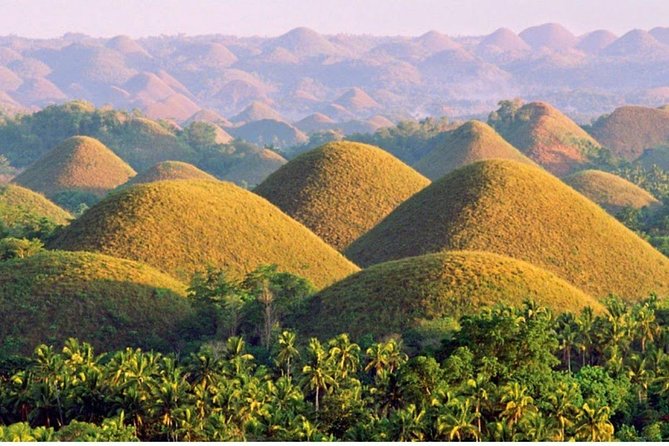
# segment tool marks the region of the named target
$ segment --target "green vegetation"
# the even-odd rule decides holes
[[[229,183],[199,180],[178,180],[136,185],[113,194],[90,209],[58,234],[48,247],[59,249],[91,251],[139,261],[186,280],[195,272],[209,266],[228,269],[238,274],[249,272],[261,264],[277,264],[281,270],[306,277],[319,287],[325,286],[359,269],[304,227],[289,217],[263,198]]]
[[[479,121],[469,121],[456,129],[442,133],[433,139],[434,148],[414,165],[417,170],[433,180],[437,180],[450,172],[473,162],[489,159],[510,159],[531,164],[535,164],[507,142],[488,125]]]
[[[401,203],[429,184],[428,180],[383,150],[364,144],[348,142],[333,142],[299,156],[281,168],[256,188],[254,192],[264,197],[311,230],[329,244],[339,250],[343,250],[353,241],[373,227]]]
[[[268,149],[263,149],[262,151],[249,153],[240,158],[224,175],[223,179],[239,184],[245,184],[248,186],[254,186],[260,184],[270,175],[287,162],[285,158],[278,153]]]
[[[9,236],[13,237],[40,238],[45,238],[59,225],[67,224],[71,218],[71,215],[41,195],[30,190],[16,185],[0,186],[0,238]]]
[[[0,261],[0,340],[0,352],[4,354],[29,353],[37,345],[44,342],[59,343],[72,336],[83,339],[99,348],[110,349],[134,346],[172,350],[184,344],[182,329],[192,314],[183,284],[149,267],[136,262],[90,253],[25,250],[14,242],[11,260]],[[7,249],[7,241],[12,239],[5,239],[3,243]]]
[[[358,339],[370,334],[378,339],[390,335],[405,334],[411,330],[436,326],[447,319],[456,320],[460,315],[473,313],[484,307],[500,303],[521,307],[523,301],[530,298],[556,312],[578,312],[586,306],[599,311],[603,308],[597,301],[553,274],[524,262],[490,253],[453,251],[410,258],[374,265],[323,290],[314,297],[302,318],[298,320],[298,327],[306,333],[324,338],[333,336],[343,331]]]
[[[614,155],[630,161],[637,159],[648,149],[666,146],[669,142],[669,113],[664,110],[646,107],[634,106],[626,106],[615,109],[613,113],[599,117],[587,130],[605,147],[611,151]]]
[[[127,185],[146,183],[168,180],[177,180],[181,179],[192,180],[216,180],[216,178],[190,164],[178,161],[163,161],[153,166],[149,169],[137,175],[128,181]]]
[[[134,170],[104,145],[93,138],[82,136],[75,136],[64,141],[16,177],[13,182],[43,194],[50,198],[59,193],[72,191],[87,193],[101,197],[111,190],[127,181],[136,174]]]
[[[208,344],[187,357],[129,349],[97,355],[90,345],[69,339],[60,351],[40,345],[31,357],[2,362],[4,372],[0,373],[0,440],[30,439],[184,441],[276,440],[421,441],[478,440],[493,441],[564,441],[661,440],[669,438],[669,424],[666,420],[669,359],[664,352],[668,345],[666,310],[659,309],[653,299],[628,307],[616,300],[608,300],[606,312],[596,317],[591,310],[557,315],[531,301],[516,309],[502,305],[460,318],[436,350],[419,351],[408,358],[400,342],[393,340],[356,345],[344,334],[322,343],[313,337],[309,342],[287,329],[272,336],[271,349],[254,350],[239,336]]]
[[[659,205],[659,201],[648,192],[631,182],[613,174],[597,170],[584,170],[571,175],[565,178],[565,182],[571,186],[580,193],[599,205],[610,213],[614,215],[626,208],[639,209],[649,206],[654,206]]]
[[[561,175],[568,174],[580,166],[588,164],[589,160],[598,157],[601,148],[600,144],[569,118],[547,103],[541,102],[535,102],[524,104],[519,100],[499,102],[500,108],[489,116],[488,123],[508,141],[536,162],[554,174]]]
[[[449,250],[479,250],[492,252],[527,261],[557,275],[596,298],[612,293],[633,300],[654,292],[664,295],[669,292],[669,259],[663,256],[596,205],[551,175],[540,169],[510,160],[490,160],[476,163],[457,170],[429,186],[402,204],[376,227],[349,246],[345,253],[352,260],[362,266],[413,256]]]

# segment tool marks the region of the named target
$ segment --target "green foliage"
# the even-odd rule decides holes
[[[0,260],[23,259],[31,256],[43,250],[44,246],[41,241],[34,239],[30,240],[23,238],[24,239],[10,238],[0,239]]]
[[[0,237],[32,238],[47,239],[59,225],[65,225],[72,216],[41,195],[19,186],[13,185],[0,186]]]

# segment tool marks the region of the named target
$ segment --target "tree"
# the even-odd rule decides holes
[[[286,330],[278,336],[278,348],[276,354],[276,362],[282,369],[282,375],[285,374],[290,380],[293,361],[299,359],[300,353],[296,346],[297,337],[294,331]]]
[[[578,420],[578,425],[576,429],[577,438],[583,441],[604,442],[609,441],[613,438],[614,428],[609,419],[610,410],[609,406],[592,407],[586,402],[582,407]]]
[[[307,350],[309,359],[306,365],[305,364],[302,371],[303,377],[303,385],[315,393],[315,408],[318,413],[320,407],[320,398],[321,394],[327,392],[338,384],[332,372],[330,363],[328,363],[326,353],[319,341],[315,338],[311,338]]]
[[[444,436],[450,441],[456,440],[460,441],[467,440],[474,440],[479,441],[481,436],[480,428],[473,424],[473,421],[478,418],[477,414],[472,412],[470,399],[455,399],[447,404],[447,413],[439,416],[437,419],[437,424],[436,429],[439,436]]]
[[[527,394],[527,388],[516,382],[511,382],[500,389],[501,391],[501,397],[500,402],[505,406],[500,416],[505,422],[513,434],[514,428],[526,413],[534,411],[533,398]]]

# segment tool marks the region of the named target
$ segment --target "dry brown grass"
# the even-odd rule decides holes
[[[584,170],[571,175],[564,181],[580,193],[599,205],[610,213],[615,214],[628,207],[637,209],[660,204],[658,200],[647,191],[636,185],[614,174],[596,170]]]
[[[350,142],[333,142],[301,155],[281,168],[256,188],[255,192],[271,201],[285,212],[308,227],[329,244],[340,250],[344,249],[354,240],[366,232],[387,215],[399,204],[429,184],[428,180],[408,166],[388,153],[374,146]]]
[[[334,284],[317,294],[312,300],[305,320],[300,323],[301,330],[308,334],[328,338],[345,331],[355,337],[371,334],[378,338],[418,326],[422,321],[463,315],[499,303],[521,306],[524,300],[530,299],[557,312],[571,311],[576,313],[588,305],[599,312],[603,307],[596,300],[551,273],[525,262],[486,252],[454,251],[409,258],[375,265]]]
[[[104,145],[96,139],[84,136],[75,136],[64,141],[16,177],[13,182],[51,197],[60,192],[69,191],[80,191],[102,196],[111,190],[127,181],[136,174],[134,170]]]
[[[168,180],[190,180],[194,179],[213,180],[217,179],[209,174],[188,163],[177,161],[164,161],[156,164],[147,170],[135,176],[126,183],[128,185]]]
[[[41,195],[28,189],[15,185],[12,184],[4,186],[0,186],[0,222],[10,229],[34,222],[42,218],[46,218],[55,223],[61,225],[66,224],[72,217],[69,213],[59,207]]]
[[[357,267],[303,226],[289,217],[263,198],[227,182],[196,180],[177,180],[136,185],[113,194],[90,209],[61,232],[51,244],[51,248],[100,252],[118,257],[140,261],[186,280],[196,271],[205,269],[208,265],[226,268],[238,274],[249,272],[261,264],[277,264],[281,270],[300,275],[309,279],[319,288],[357,271]]]
[[[364,266],[396,259],[447,250],[476,250],[493,252],[526,261],[552,272],[595,297],[613,293],[629,299],[638,299],[653,291],[663,295],[669,293],[669,260],[596,205],[548,173],[535,167],[509,160],[491,160],[476,163],[457,170],[423,190],[401,205],[377,226],[352,244],[345,252],[350,259]]]

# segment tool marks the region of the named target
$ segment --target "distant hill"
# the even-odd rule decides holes
[[[277,264],[281,269],[307,278],[320,288],[359,269],[308,230],[261,197],[226,182],[195,180],[180,180],[141,184],[111,195],[90,209],[60,233],[50,245],[50,248],[98,252],[140,261],[189,281],[194,271],[203,270],[208,265],[227,268],[234,274],[247,273],[262,264]]]
[[[496,130],[510,143],[546,169],[557,175],[564,175],[587,163],[589,157],[596,155],[600,148],[599,143],[573,121],[548,103],[540,102],[535,102],[524,104],[506,102],[495,112],[490,115],[488,122]]]
[[[651,168],[654,164],[655,165],[664,170],[669,171],[669,147],[662,147],[664,148],[646,150],[644,153],[637,161],[638,164],[647,168]]]
[[[246,123],[266,119],[270,119],[280,121],[284,121],[283,116],[268,105],[257,101],[251,104],[238,114],[229,119],[234,123]]]
[[[565,178],[565,182],[571,186],[580,193],[593,201],[609,212],[615,214],[626,208],[631,208],[638,209],[649,206],[660,204],[658,200],[647,191],[632,183],[614,174],[596,170],[584,170],[571,175]]]
[[[205,172],[190,164],[178,161],[164,161],[153,166],[149,169],[140,173],[129,180],[126,184],[130,185],[160,181],[171,180],[216,180],[216,178]]]
[[[335,121],[322,113],[317,112],[306,117],[295,123],[295,127],[308,134],[311,133],[330,129],[335,128],[337,125]]]
[[[370,96],[363,90],[359,88],[353,88],[342,95],[334,102],[355,113],[361,113],[378,110],[382,108],[380,104]]]
[[[632,30],[619,38],[606,47],[603,51],[603,55],[622,57],[633,55],[637,57],[653,57],[665,58],[669,56],[669,46],[662,44],[649,33],[643,30]]]
[[[280,48],[286,49],[299,58],[313,57],[323,55],[331,55],[336,54],[340,51],[331,42],[314,30],[304,27],[300,27],[292,30],[267,42],[267,48],[273,49]]]
[[[43,196],[30,190],[17,185],[9,184],[10,185],[0,186],[0,233],[4,230],[9,232],[10,235],[34,227],[43,217],[56,224],[61,225],[68,223],[72,216],[67,212],[53,203]]]
[[[266,198],[292,217],[301,222],[333,247],[342,250],[380,221],[402,202],[429,184],[428,180],[414,170],[383,150],[364,144],[348,142],[333,142],[299,156],[278,170],[257,187],[254,192]]]
[[[485,59],[490,59],[494,60],[498,59],[503,60],[513,59],[521,57],[531,51],[531,47],[520,37],[508,28],[499,28],[494,32],[481,40],[476,49],[476,53]]]
[[[75,136],[64,141],[43,157],[12,180],[15,183],[44,194],[49,198],[60,192],[69,191],[80,191],[102,196],[107,192],[124,183],[136,174],[134,170],[104,145],[96,139],[83,136]]]
[[[307,142],[308,138],[304,133],[295,127],[283,121],[272,119],[259,119],[261,120],[252,121],[238,127],[228,129],[229,133],[236,137],[260,146],[265,146],[270,145],[279,148],[287,147],[301,144]]]
[[[147,349],[172,350],[185,343],[181,330],[193,313],[190,305],[185,296],[185,285],[149,267],[139,263],[98,254],[75,252],[44,251],[27,258],[0,262],[0,338],[5,342],[3,350],[9,354],[30,354],[39,343],[62,343],[70,337],[89,342],[99,351],[109,351],[129,347],[141,347]]]
[[[416,194],[398,207],[377,226],[350,245],[344,253],[361,267],[406,257],[449,250],[484,250],[527,261],[552,272],[595,297],[601,297],[613,293],[628,299],[639,299],[654,291],[662,295],[669,293],[669,260],[589,200],[541,169],[511,160],[488,160],[469,165],[455,171]]]
[[[263,149],[256,152],[249,153],[233,165],[223,177],[224,180],[233,182],[239,185],[254,186],[261,183],[271,174],[288,162],[285,158],[272,150]]]
[[[491,127],[481,121],[469,121],[456,129],[442,134],[434,139],[434,148],[414,165],[417,170],[432,180],[438,179],[454,170],[477,161],[489,159],[510,159],[531,164],[535,164],[505,140]]]
[[[611,32],[606,30],[598,30],[589,33],[579,38],[578,44],[576,48],[590,54],[596,54],[598,53],[613,43],[617,38],[617,36]]]
[[[593,123],[590,132],[602,145],[618,156],[628,160],[634,160],[643,154],[645,149],[669,145],[669,112],[659,109],[636,106],[624,106],[616,109],[612,114],[601,117]]]
[[[587,306],[601,312],[601,303],[551,273],[525,262],[490,253],[470,251],[453,251],[415,257],[374,265],[323,290],[313,298],[298,327],[305,334],[326,339],[345,331],[355,338],[371,335],[378,339],[402,333],[443,317],[457,317],[497,303],[519,306],[528,298],[557,312],[570,311],[576,313]]]
[[[566,50],[574,47],[577,43],[577,38],[569,31],[559,24],[552,23],[545,24],[528,28],[520,33],[519,35],[527,44],[536,49],[545,48],[553,50]]]

